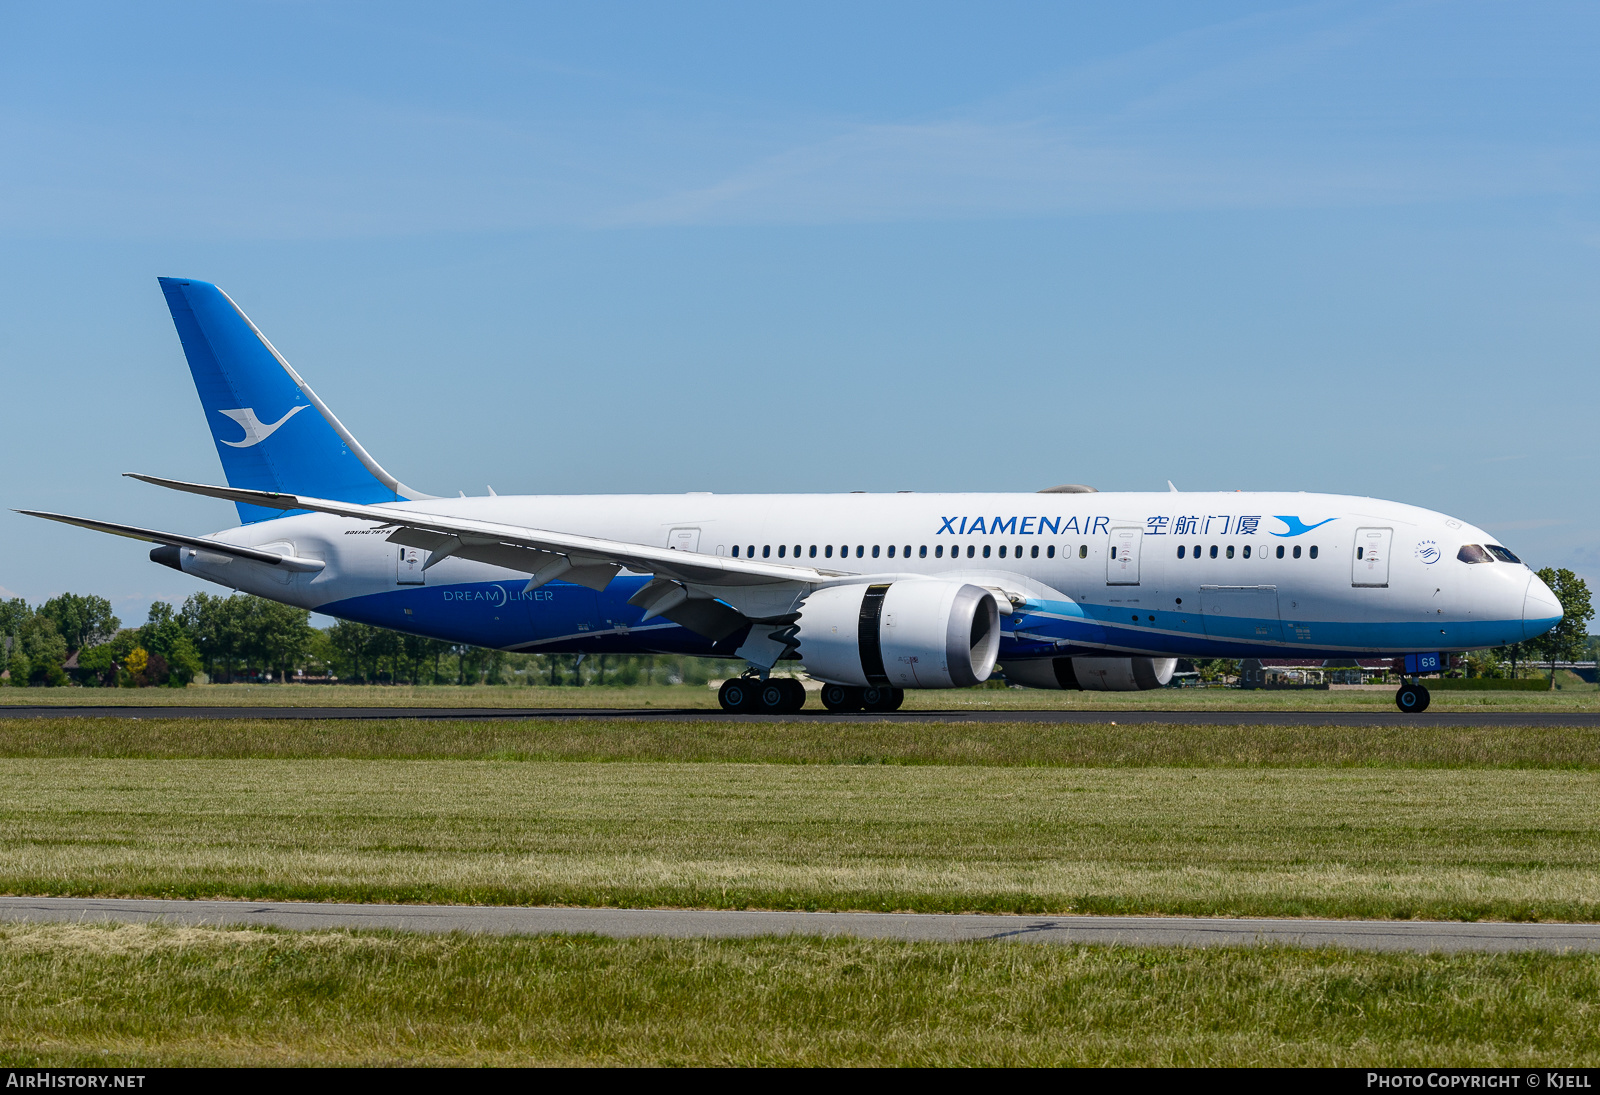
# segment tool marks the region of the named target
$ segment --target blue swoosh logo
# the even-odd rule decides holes
[[[1281,533],[1275,532],[1270,534],[1281,537],[1291,537],[1303,534],[1331,521],[1337,518],[1329,518],[1311,525],[1307,525],[1297,516],[1275,515],[1275,519],[1284,523],[1290,531]]]

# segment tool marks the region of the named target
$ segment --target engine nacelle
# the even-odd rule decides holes
[[[950,581],[914,579],[883,584],[838,586],[819,589],[805,598],[798,623],[799,656],[812,677],[838,684],[919,689],[965,687],[984,682],[993,670],[1001,639],[998,607],[993,593],[974,585]]]
[[[1033,688],[1105,691],[1135,691],[1163,687],[1173,678],[1177,659],[1156,659],[1144,657],[1105,658],[1089,657],[1059,657],[1006,662],[1002,667],[1007,680]]]

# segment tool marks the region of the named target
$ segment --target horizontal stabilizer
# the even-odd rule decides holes
[[[235,545],[210,539],[163,532],[127,525],[41,511],[15,510],[14,512],[142,541],[176,547],[184,547],[249,560],[279,567],[287,571],[314,573],[324,569],[325,564],[322,560],[310,559]]]

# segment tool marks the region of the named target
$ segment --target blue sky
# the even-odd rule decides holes
[[[1588,4],[1410,3],[1051,5],[811,4],[788,5],[0,4],[0,450],[5,502],[200,532],[231,524],[231,508],[121,480],[125,469],[214,481],[220,472],[155,276],[203,277],[225,287],[378,457],[406,482],[433,492],[1028,490],[1068,481],[1112,489],[1300,489],[1378,495],[1441,509],[1487,526],[1534,565],[1567,565],[1600,583],[1596,350],[1600,343],[1600,9]],[[148,562],[138,545],[0,514],[0,591],[37,601],[62,590],[108,594],[132,623],[152,599],[179,599],[200,585]]]

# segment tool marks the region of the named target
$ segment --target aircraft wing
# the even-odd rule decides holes
[[[182,547],[279,566],[286,570],[300,572],[316,572],[324,569],[325,564],[322,560],[306,559],[258,549],[238,546],[205,538],[163,532],[133,526],[41,511],[15,510],[19,513],[152,543]]]
[[[681,551],[673,549],[432,513],[390,504],[354,504],[291,494],[190,483],[128,472],[130,478],[184,492],[282,510],[308,510],[372,522],[395,529],[389,540],[432,552],[425,568],[454,555],[531,574],[531,587],[559,578],[600,589],[622,568],[693,586],[721,589],[744,586],[816,586],[851,576],[846,572]]]

